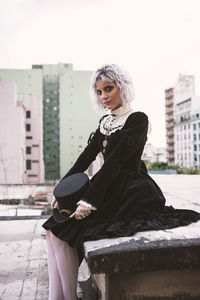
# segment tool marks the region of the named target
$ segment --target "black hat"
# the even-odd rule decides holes
[[[81,198],[89,186],[89,181],[90,183],[88,176],[84,173],[76,173],[72,175],[65,178],[57,184],[53,191],[53,193],[57,201],[57,207],[53,208],[53,216],[56,221],[60,223],[67,221],[72,213],[76,210],[77,205],[76,204]]]

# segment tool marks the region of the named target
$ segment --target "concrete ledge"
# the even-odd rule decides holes
[[[84,243],[86,261],[93,277],[98,287],[99,299],[104,300],[162,300],[179,300],[200,299],[200,235],[200,221],[183,227],[167,230],[140,232],[131,237],[112,239],[108,239],[88,242]]]
[[[187,240],[183,239],[172,240],[150,241],[150,242],[145,239],[142,239],[138,241],[129,241],[131,242],[96,250],[88,253],[87,262],[91,272],[94,274],[104,273],[108,274],[122,272],[129,272],[153,270],[183,269],[187,267],[192,268],[200,267],[200,239],[191,239]]]

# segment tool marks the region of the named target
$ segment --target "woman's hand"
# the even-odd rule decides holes
[[[78,205],[78,206],[75,212],[74,217],[78,220],[82,219],[88,216],[89,216],[90,212],[91,214],[91,209],[82,205]]]
[[[75,219],[80,220],[90,215],[92,210],[96,210],[96,208],[91,205],[90,204],[86,202],[81,200],[80,202],[79,200],[78,206],[76,210],[70,217],[71,219],[71,217],[75,217]]]

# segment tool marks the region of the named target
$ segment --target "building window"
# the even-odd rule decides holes
[[[194,145],[194,151],[197,151],[197,145]]]
[[[31,170],[31,160],[26,160],[26,168],[27,170]]]
[[[196,130],[196,124],[193,124],[193,130]]]
[[[195,133],[193,136],[194,141],[196,141],[197,138]]]
[[[26,154],[31,154],[31,147],[26,147]]]
[[[38,175],[34,174],[28,174],[28,177],[38,177]]]
[[[39,147],[39,145],[37,144],[33,144],[32,147]]]
[[[32,163],[39,163],[39,160],[32,160]]]
[[[26,118],[31,118],[31,111],[26,111]]]
[[[32,136],[26,136],[26,139],[32,139]]]
[[[31,131],[31,124],[26,124],[26,130],[27,132]]]

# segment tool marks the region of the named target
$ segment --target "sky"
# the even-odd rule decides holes
[[[200,94],[200,0],[71,0],[0,0],[0,68],[23,69],[30,69],[33,64],[43,64],[72,63],[75,70],[94,70],[104,64],[109,63],[115,63],[126,69],[132,77],[135,91],[134,109],[144,111],[149,117],[151,128],[147,141],[157,147],[165,147],[165,109],[164,90],[175,85],[179,74],[195,75],[196,96]]]

